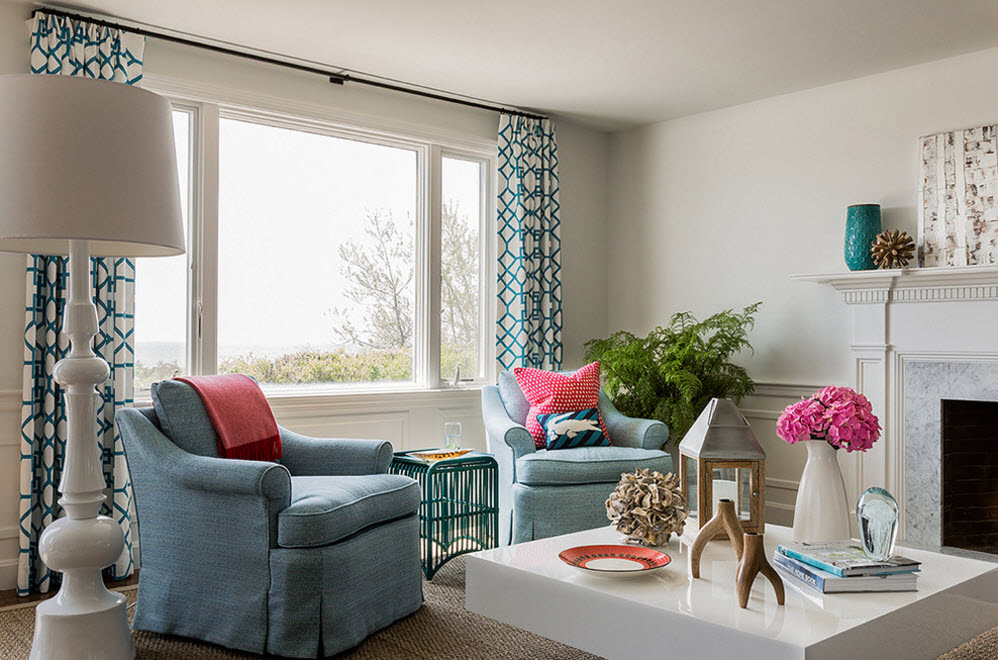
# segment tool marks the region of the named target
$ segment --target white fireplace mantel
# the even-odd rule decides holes
[[[942,267],[860,271],[819,274],[799,274],[790,276],[793,280],[830,285],[841,293],[848,304],[895,302],[928,302],[952,300],[998,299],[998,266],[967,266],[963,267]]]
[[[998,266],[983,266],[917,268],[836,273],[790,275],[792,280],[830,286],[842,294],[851,322],[850,347],[854,355],[855,387],[869,398],[883,425],[882,440],[866,454],[854,453],[840,459],[850,497],[857,497],[868,486],[886,486],[901,503],[905,501],[904,389],[905,385],[905,365],[914,362],[998,362]]]

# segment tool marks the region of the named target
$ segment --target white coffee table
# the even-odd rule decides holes
[[[558,552],[572,546],[620,542],[619,534],[607,527],[467,555],[466,609],[612,660],[648,660],[654,658],[740,660],[835,660],[932,659],[998,623],[998,564],[900,547],[897,551],[923,563],[917,592],[841,594],[812,599],[788,587],[785,607],[778,606],[772,588],[761,575],[754,584],[748,608],[739,608],[734,586],[736,566],[733,549],[727,541],[710,542],[702,558],[701,580],[689,577],[689,545],[674,538],[663,550],[672,556],[674,563],[654,575],[628,580],[587,576],[559,561]],[[766,531],[767,554],[792,537],[790,528],[768,525]]]

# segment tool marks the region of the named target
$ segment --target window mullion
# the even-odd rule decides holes
[[[190,194],[189,209],[189,222],[187,242],[187,301],[186,362],[183,373],[190,374],[199,374],[200,350],[200,315],[202,280],[201,276],[202,268],[203,250],[201,238],[201,228],[203,223],[204,163],[204,114],[202,105],[191,108],[193,122],[190,142],[191,148],[189,187]]]
[[[479,264],[481,292],[479,312],[479,347],[480,365],[478,377],[484,378],[486,382],[495,382],[496,377],[495,360],[496,278],[496,245],[497,241],[496,220],[495,168],[491,160],[482,160],[481,165],[481,200],[479,224],[480,232],[480,260]]]
[[[441,247],[440,239],[441,225],[441,148],[432,144],[425,153],[425,164],[423,168],[425,179],[422,187],[424,198],[420,208],[424,220],[417,234],[419,242],[418,250],[422,256],[417,261],[417,294],[416,299],[417,313],[416,360],[417,382],[424,387],[434,388],[440,386],[442,375],[440,371],[440,299]]]
[[[202,107],[201,136],[201,166],[202,188],[200,211],[201,222],[196,233],[199,248],[196,252],[199,287],[192,299],[195,313],[192,331],[196,340],[191,345],[196,360],[194,374],[217,374],[218,271],[219,129],[219,106],[205,103]]]

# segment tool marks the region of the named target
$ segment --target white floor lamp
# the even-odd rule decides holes
[[[116,521],[97,514],[105,498],[105,485],[96,438],[97,386],[109,378],[109,365],[95,354],[90,344],[98,332],[97,311],[90,293],[90,256],[140,257],[183,254],[184,240],[170,103],[156,94],[123,84],[71,77],[42,75],[0,75],[0,251],[69,256],[70,286],[63,331],[72,340],[69,355],[54,366],[54,378],[66,388],[67,432],[64,466],[59,489],[65,516],[47,527],[39,540],[40,556],[48,567],[64,574],[59,594],[38,606],[31,659],[115,660],[133,658],[135,654],[128,629],[124,596],[105,589],[100,572],[116,560],[123,548],[124,536]]]

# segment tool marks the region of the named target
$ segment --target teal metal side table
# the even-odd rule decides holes
[[[462,554],[498,547],[498,465],[493,456],[485,453],[473,452],[457,458],[429,462],[406,455],[410,452],[395,452],[389,473],[408,476],[418,481],[422,494],[422,502],[419,509],[421,554],[423,571],[428,581],[448,561]]]

